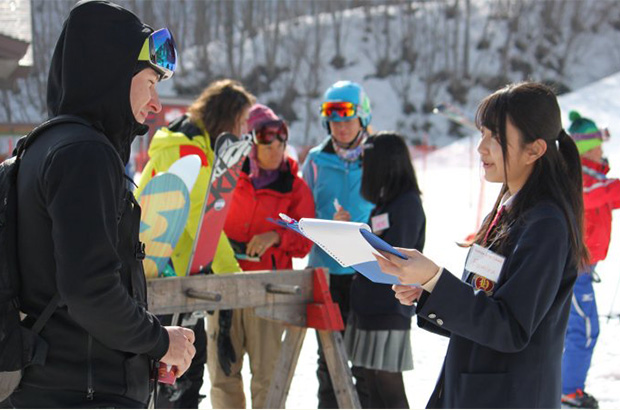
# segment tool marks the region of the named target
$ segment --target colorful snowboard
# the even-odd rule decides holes
[[[196,237],[188,266],[187,275],[206,273],[210,270],[225,221],[234,190],[236,186],[243,164],[252,147],[252,141],[249,135],[244,136],[240,139],[229,133],[219,135],[214,146],[216,155],[209,185],[206,195],[206,199],[203,206],[202,219],[198,226]]]
[[[146,254],[144,262],[145,275],[149,278],[164,276],[164,271],[172,255],[174,249],[186,225],[190,206],[190,194],[200,171],[201,161],[199,155],[189,155],[179,159],[171,165],[167,172],[161,173],[152,178],[147,184],[138,199],[142,210],[140,226],[140,240],[145,244]]]

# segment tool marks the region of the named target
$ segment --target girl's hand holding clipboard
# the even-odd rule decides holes
[[[420,287],[414,287],[407,285],[392,285],[392,289],[395,293],[396,300],[397,298],[402,305],[410,306],[413,305],[413,302],[418,300],[424,289]]]
[[[375,257],[382,272],[392,275],[397,276],[401,283],[406,284],[424,284],[434,277],[440,269],[434,262],[415,249],[395,248],[407,257],[407,259],[403,259],[399,257],[383,251],[378,251],[384,258],[377,255]]]

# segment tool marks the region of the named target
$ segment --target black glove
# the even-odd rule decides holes
[[[231,372],[231,364],[236,362],[236,356],[230,336],[230,331],[231,329],[233,310],[220,310],[218,323],[219,325],[219,331],[217,339],[217,348],[219,363],[221,368],[226,375],[226,376],[230,376]]]

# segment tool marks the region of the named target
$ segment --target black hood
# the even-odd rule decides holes
[[[128,162],[131,143],[135,137],[148,131],[148,127],[137,122],[132,113],[130,101],[130,88],[139,53],[145,40],[153,31],[150,27],[144,24],[131,12],[115,4],[100,0],[80,1],[71,11],[64,25],[53,55],[49,73],[47,94],[48,112],[50,117],[65,114],[77,115],[86,119],[103,132],[116,148],[124,162]]]

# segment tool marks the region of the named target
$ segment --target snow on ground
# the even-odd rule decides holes
[[[427,220],[427,237],[425,254],[455,273],[460,275],[466,252],[455,244],[475,229],[479,211],[480,174],[475,147],[479,136],[475,135],[468,139],[463,139],[414,162],[422,190]],[[584,116],[592,118],[600,126],[609,126],[612,136],[610,141],[603,146],[612,166],[611,176],[620,178],[620,121],[615,120],[620,108],[620,73],[604,79],[580,90],[561,97],[560,101],[566,128],[568,128],[568,111],[576,109]],[[601,317],[601,333],[594,355],[587,383],[586,390],[598,399],[601,408],[620,408],[620,350],[618,343],[620,339],[620,321],[617,317],[608,321],[606,317]],[[414,326],[412,333],[415,369],[405,373],[405,383],[411,408],[423,408],[432,391],[441,366],[447,345],[447,339],[421,330]],[[310,329],[307,334],[292,383],[286,407],[304,409],[317,407],[316,351],[317,347],[315,332]],[[607,260],[599,264],[597,270],[603,281],[595,286],[600,316],[606,316],[609,312],[620,278],[620,214],[616,213],[615,217],[609,254]],[[498,186],[484,184],[483,211],[488,212],[498,192]],[[210,408],[208,373],[202,393],[208,396],[201,404],[201,408]],[[250,406],[249,382],[250,375],[246,365],[243,372],[246,388],[246,397]],[[620,295],[615,301],[613,314],[620,315]],[[305,260],[295,260],[295,268],[305,267]]]

